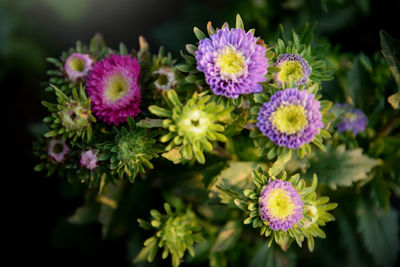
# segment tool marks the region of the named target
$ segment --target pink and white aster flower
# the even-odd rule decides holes
[[[64,141],[59,139],[54,139],[49,142],[48,150],[48,154],[50,158],[59,163],[65,162],[64,161],[70,149]]]
[[[88,73],[91,68],[94,61],[89,55],[85,54],[77,53],[72,53],[67,59],[65,63],[64,68],[66,75],[71,81],[76,82],[82,79],[87,76]]]
[[[80,162],[81,166],[87,169],[91,170],[95,169],[98,165],[98,155],[97,157],[98,151],[90,149],[88,150],[82,151],[81,155],[80,156]]]
[[[92,110],[98,118],[109,124],[113,124],[117,125],[122,122],[126,121],[128,116],[133,118],[140,113],[139,105],[141,101],[141,94],[138,82],[140,71],[140,66],[136,58],[132,58],[128,55],[111,55],[101,61],[96,62],[88,75],[86,87],[88,95],[91,99],[91,104]]]

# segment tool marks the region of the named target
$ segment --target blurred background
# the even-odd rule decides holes
[[[82,193],[84,188],[77,185],[72,186],[57,177],[44,177],[43,173],[33,172],[33,166],[38,162],[32,153],[33,132],[47,112],[40,103],[45,95],[42,82],[46,80],[47,57],[58,57],[65,50],[74,45],[77,40],[87,43],[94,34],[102,33],[109,47],[118,48],[119,42],[124,42],[128,48],[138,48],[138,38],[141,34],[147,39],[154,53],[161,44],[177,58],[185,43],[194,43],[193,25],[205,30],[206,23],[211,20],[216,27],[226,21],[233,23],[237,13],[241,14],[247,29],[255,27],[257,35],[267,40],[275,38],[277,26],[281,23],[288,29],[292,28],[299,30],[305,21],[318,22],[316,32],[317,42],[331,46],[332,51],[357,54],[361,52],[369,56],[380,51],[379,30],[383,29],[396,39],[400,39],[398,18],[400,9],[400,1],[346,0],[244,0],[238,1],[218,0],[12,0],[0,0],[0,90],[6,94],[2,98],[5,103],[3,116],[7,125],[2,127],[7,136],[4,140],[7,150],[7,160],[2,167],[11,171],[11,175],[3,173],[3,179],[11,182],[10,186],[3,186],[8,196],[4,203],[6,210],[3,214],[5,221],[11,224],[9,248],[17,251],[19,256],[14,262],[38,263],[43,266],[127,266],[132,257],[126,250],[125,243],[120,240],[101,240],[100,225],[78,226],[67,223],[67,219],[83,201]]]

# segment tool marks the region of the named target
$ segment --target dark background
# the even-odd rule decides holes
[[[38,162],[32,153],[33,136],[30,132],[47,114],[46,110],[40,103],[46,94],[40,84],[47,79],[45,71],[48,66],[45,60],[48,56],[56,57],[80,40],[86,44],[96,32],[102,33],[110,47],[117,48],[120,41],[124,42],[128,48],[138,48],[138,35],[144,35],[154,52],[162,44],[178,58],[178,53],[185,43],[196,42],[192,30],[194,25],[204,30],[209,19],[216,25],[221,25],[223,21],[234,22],[236,13],[241,13],[247,29],[253,27],[266,39],[274,38],[278,22],[298,30],[304,21],[318,21],[317,34],[327,39],[334,47],[338,46],[342,52],[364,53],[371,55],[380,49],[378,30],[383,29],[399,40],[399,1],[343,1],[328,1],[328,12],[322,10],[320,1],[286,1],[286,6],[280,1],[266,1],[260,0],[244,1],[210,0],[206,1],[182,0],[30,0],[4,1],[0,2],[0,89],[2,93],[3,121],[2,131],[7,135],[2,139],[5,145],[2,180],[10,183],[3,183],[4,198],[2,218],[9,226],[3,228],[10,240],[4,245],[13,252],[11,267],[23,263],[44,266],[127,266],[128,258],[124,242],[120,240],[101,240],[100,225],[78,226],[70,224],[65,221],[83,201],[81,195],[83,188],[79,186],[67,186],[67,182],[56,177],[44,177],[43,173],[33,172],[33,166]]]

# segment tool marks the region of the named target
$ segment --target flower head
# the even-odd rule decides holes
[[[242,94],[257,93],[263,91],[260,83],[266,80],[265,76],[267,72],[268,64],[268,60],[265,56],[266,48],[257,44],[257,38],[250,32],[246,33],[243,29],[229,29],[226,27],[219,30],[209,38],[201,39],[196,53],[197,69],[204,73],[207,83],[216,95],[222,95],[229,98],[236,98]]]
[[[217,141],[226,142],[227,138],[222,133],[225,128],[220,122],[223,116],[230,112],[233,108],[227,108],[215,102],[210,101],[211,97],[209,95],[194,93],[191,98],[183,105],[174,90],[169,90],[166,95],[173,104],[172,111],[156,106],[149,106],[150,112],[161,117],[168,117],[163,122],[163,127],[169,130],[167,134],[161,137],[160,142],[165,142],[171,141],[165,150],[169,150],[177,146],[183,145],[183,157],[190,160],[194,156],[199,163],[205,163],[203,151],[211,151],[214,145],[210,142]]]
[[[85,105],[85,103],[71,99],[68,101],[66,101],[64,107],[59,111],[59,115],[62,125],[68,130],[66,131],[73,130],[78,130],[86,128],[90,126],[90,107]]]
[[[295,224],[303,218],[302,209],[304,205],[298,192],[294,188],[290,182],[279,180],[273,180],[270,178],[268,184],[264,186],[260,196],[260,203],[259,207],[262,220],[267,221],[270,228],[275,231],[280,230],[286,231],[291,228]]]
[[[311,73],[311,69],[309,64],[304,58],[297,54],[281,54],[277,59],[275,66],[279,67],[281,70],[274,75],[275,80],[281,85],[294,81],[296,86],[304,85],[307,81]]]
[[[341,132],[347,131],[351,131],[356,135],[360,132],[365,130],[366,126],[367,126],[368,120],[367,116],[363,113],[363,111],[359,109],[355,109],[350,107],[346,104],[337,104],[338,108],[343,110],[345,112],[343,116],[341,116],[340,121],[338,125],[338,131]]]
[[[176,80],[174,71],[171,68],[167,67],[163,67],[152,73],[159,76],[158,77],[156,81],[154,83],[156,89],[165,91],[170,89],[174,87],[175,86],[177,82]]]
[[[321,112],[319,111],[320,105],[319,101],[315,100],[314,95],[304,90],[299,90],[296,88],[290,88],[284,90],[278,91],[271,97],[269,101],[263,104],[258,114],[257,121],[257,126],[261,132],[279,146],[283,146],[292,149],[297,149],[303,145],[311,142],[323,126]]]
[[[88,150],[82,151],[81,155],[80,156],[80,162],[81,166],[87,169],[91,170],[95,169],[98,165],[98,155],[97,157],[98,151],[91,149]]]
[[[144,246],[138,256],[134,259],[134,263],[147,259],[147,261],[152,262],[157,254],[151,252],[156,251],[158,247],[163,248],[162,258],[164,259],[170,255],[171,255],[172,265],[174,267],[178,267],[187,249],[191,255],[194,256],[193,244],[204,241],[198,221],[194,212],[188,208],[185,212],[181,207],[173,210],[169,203],[165,203],[164,208],[167,214],[162,214],[155,209],[151,210],[151,217],[150,222],[140,219],[138,219],[139,225],[145,229],[155,231],[155,234],[144,242]]]
[[[128,116],[133,118],[140,112],[139,107],[141,99],[140,89],[138,83],[138,79],[140,71],[140,66],[136,58],[132,58],[128,55],[111,55],[101,61],[95,63],[88,75],[86,89],[91,100],[92,110],[97,114],[95,115],[107,123],[117,125],[122,122],[126,121]]]
[[[59,163],[65,162],[64,161],[70,149],[67,145],[63,140],[55,139],[49,142],[48,150],[48,154],[50,158]]]
[[[72,53],[66,60],[64,67],[65,72],[67,76],[71,81],[75,82],[85,77],[88,73],[91,68],[94,61],[89,55],[85,54],[77,53]]]
[[[101,151],[110,158],[110,168],[113,173],[121,178],[128,178],[130,182],[134,182],[137,175],[140,173],[144,174],[146,168],[153,169],[154,165],[150,162],[153,158],[157,158],[160,151],[159,147],[155,144],[156,142],[152,135],[145,129],[136,126],[132,118],[129,117],[127,127],[121,127],[118,129],[114,128],[114,133],[115,137],[113,141],[104,142],[101,146]]]

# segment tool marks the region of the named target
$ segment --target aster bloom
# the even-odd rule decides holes
[[[304,58],[297,54],[281,54],[277,59],[275,66],[281,69],[274,75],[275,81],[282,86],[283,85],[291,82],[291,81],[295,82],[295,86],[304,85],[307,81],[311,73],[311,69],[309,64]]]
[[[210,142],[217,141],[226,142],[227,139],[223,132],[225,128],[219,121],[223,116],[232,111],[233,108],[227,108],[210,100],[211,96],[204,93],[198,94],[196,91],[189,100],[184,105],[180,100],[174,90],[168,90],[167,96],[172,105],[170,110],[157,106],[153,105],[148,108],[150,112],[160,117],[167,117],[163,121],[163,125],[169,132],[161,137],[160,141],[164,143],[169,142],[166,150],[168,151],[177,146],[183,146],[182,153],[185,159],[190,160],[194,156],[199,163],[204,164],[205,162],[203,151],[211,151],[214,145]]]
[[[140,72],[140,66],[136,58],[132,58],[128,55],[110,55],[110,56],[94,64],[92,69],[89,73],[87,80],[86,89],[91,100],[92,109],[98,117],[107,123],[117,125],[122,122],[126,121],[128,116],[133,118],[140,112],[139,107],[141,96],[138,80]]]
[[[75,88],[72,89],[72,97],[69,97],[58,88],[51,84],[51,86],[57,96],[57,103],[54,104],[43,101],[42,104],[49,109],[52,114],[43,120],[49,125],[50,131],[45,134],[46,137],[63,136],[64,138],[71,138],[75,140],[79,137],[87,140],[91,140],[92,132],[92,123],[97,121],[91,112],[90,107],[90,99],[87,98],[83,86],[78,90]]]
[[[109,159],[110,164],[109,167],[114,175],[120,178],[127,178],[132,184],[139,173],[144,174],[146,169],[153,169],[154,167],[151,161],[153,158],[157,158],[161,148],[157,147],[156,141],[153,137],[155,133],[151,133],[145,129],[136,126],[132,118],[128,117],[127,127],[119,127],[118,129],[114,126],[114,140],[105,142],[99,147],[105,157]]]
[[[319,110],[320,106],[320,102],[315,99],[314,95],[304,90],[298,90],[296,87],[278,91],[268,101],[264,103],[260,109],[257,119],[257,126],[261,132],[277,145],[293,149],[299,148],[303,145],[311,142],[323,126],[322,119],[322,115]]]
[[[270,178],[268,184],[263,189],[260,196],[260,202],[259,209],[262,220],[267,221],[270,228],[275,231],[281,230],[286,231],[303,218],[302,209],[304,205],[298,192],[294,188],[290,182],[279,180],[273,180]]]
[[[338,125],[338,131],[341,132],[347,131],[351,131],[356,135],[360,132],[365,130],[368,122],[367,116],[363,113],[363,111],[359,109],[355,109],[350,107],[346,104],[338,104],[339,109],[343,109],[346,113],[339,119],[341,119],[340,123]]]
[[[98,165],[98,155],[97,157],[98,151],[91,149],[88,150],[82,151],[81,155],[80,156],[80,162],[81,166],[87,169],[91,170],[95,169]]]
[[[70,149],[67,145],[63,140],[55,139],[49,142],[48,150],[48,154],[50,158],[59,163],[65,162],[64,161]]]
[[[76,82],[86,76],[91,68],[94,61],[89,55],[85,54],[77,53],[73,53],[67,58],[64,66],[64,70],[67,76],[71,81]]]
[[[268,60],[265,56],[266,48],[257,44],[257,38],[250,32],[245,32],[242,28],[231,29],[224,27],[208,38],[200,40],[196,54],[197,70],[203,72],[207,83],[215,94],[224,96],[230,98],[236,98],[240,95],[244,94],[257,93],[262,91],[262,87],[259,83],[266,81],[265,75],[267,74]]]
[[[176,80],[174,71],[171,68],[167,67],[163,67],[153,72],[153,75],[158,75],[158,79],[154,82],[155,89],[165,91],[172,88],[176,85],[177,81]]]

